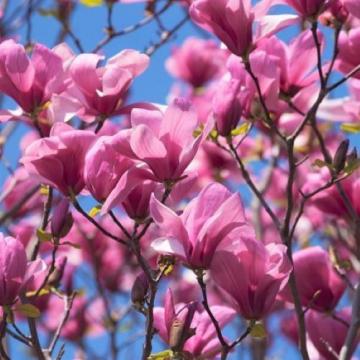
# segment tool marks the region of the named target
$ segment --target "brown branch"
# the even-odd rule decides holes
[[[107,32],[107,33],[106,37],[101,40],[95,47],[91,52],[96,53],[109,43],[115,38],[123,36],[131,33],[143,27],[148,24],[152,21],[157,17],[158,17],[170,8],[171,5],[173,4],[174,0],[168,0],[164,6],[158,11],[157,10],[156,14],[151,14],[147,16],[135,24],[118,31]]]
[[[203,306],[210,318],[216,330],[216,333],[220,343],[222,347],[222,353],[221,360],[225,360],[229,351],[229,345],[225,339],[224,338],[222,334],[221,328],[217,320],[212,312],[208,302],[206,284],[204,281],[204,272],[202,271],[197,271],[196,274],[198,283],[200,287],[202,294],[203,301],[202,302]]]
[[[281,227],[278,217],[276,216],[272,210],[251,178],[250,175],[241,159],[238,154],[232,142],[232,139],[228,138],[228,147],[229,145],[230,152],[238,165],[239,168],[245,181],[257,197],[266,211],[271,218],[277,229],[280,229]]]
[[[57,342],[61,334],[61,332],[65,324],[68,319],[76,294],[75,291],[73,294],[64,296],[64,313],[62,318],[59,324],[51,341],[50,345],[48,349],[48,352],[51,356],[55,348]]]
[[[99,230],[105,235],[114,240],[128,247],[128,243],[124,240],[116,236],[109,232],[104,228],[93,218],[84,210],[82,208],[77,199],[73,199],[73,204],[76,210],[85,218],[90,222]]]
[[[6,212],[0,216],[0,226],[2,225],[9,219],[16,215],[23,206],[39,191],[40,186],[35,186],[27,192],[25,194],[17,203],[13,205],[13,207]]]
[[[145,51],[145,53],[149,56],[151,56],[159,49],[171,39],[177,32],[179,30],[189,21],[190,17],[187,13],[186,16],[179,22],[170,30],[162,32],[160,41],[148,47]]]
[[[342,347],[339,358],[341,360],[350,360],[353,348],[354,348],[356,339],[357,339],[360,327],[360,284],[358,284],[353,302],[352,311],[351,322],[346,338],[345,343]]]

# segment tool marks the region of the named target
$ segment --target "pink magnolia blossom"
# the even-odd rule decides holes
[[[325,214],[340,217],[346,220],[350,220],[351,216],[348,209],[341,196],[336,186],[335,185],[315,195],[311,200],[312,204],[315,206]],[[341,182],[343,189],[356,213],[360,214],[360,204],[358,194],[358,189],[360,185],[360,180],[357,176],[358,172],[356,172]],[[303,189],[306,193],[318,188],[319,186],[323,186],[327,181],[329,177],[328,169],[325,169],[320,172],[315,174],[311,174],[308,176],[308,180]]]
[[[349,12],[350,14],[358,18],[360,18],[360,5],[359,1],[355,0],[342,0],[343,3],[346,8]]]
[[[254,239],[250,239],[241,242],[233,252],[223,251],[219,251],[215,254],[211,268],[211,276],[215,283],[230,296],[234,307],[244,318],[257,320],[262,318],[268,314],[271,310],[278,292],[286,285],[292,268],[291,264],[286,254],[286,247],[281,244],[269,244],[265,246],[263,243]]]
[[[337,98],[326,98],[319,107],[318,116],[320,119],[324,119],[325,121],[348,122],[352,122],[357,123],[360,110],[360,80],[356,78],[352,78],[347,82],[348,92],[349,92],[348,96]]]
[[[133,50],[123,50],[123,51],[109,59],[104,67],[97,67],[100,61],[103,57],[96,54],[82,54],[77,56],[70,66],[70,72],[74,86],[70,88],[67,94],[68,99],[75,99],[75,102],[69,103],[69,112],[77,115],[86,121],[90,121],[99,115],[102,119],[122,113],[127,93],[135,77],[141,74],[148,67],[149,59],[146,55]],[[66,106],[65,99],[64,102],[60,102],[59,107]]]
[[[34,189],[39,185],[39,181],[30,175],[27,170],[23,167],[18,167],[12,175],[6,180],[2,189],[2,196],[4,208],[7,210],[9,210],[22,199],[25,194],[32,189]],[[20,208],[16,214],[16,216],[22,216],[28,213],[41,208],[42,206],[42,200],[40,192],[35,192],[24,205]]]
[[[283,2],[294,8],[301,16],[306,17],[313,17],[317,16],[324,11],[331,2],[333,0],[283,0]]]
[[[135,275],[136,274],[129,274],[132,270],[126,257],[130,255],[122,248],[118,246],[115,242],[111,241],[110,243],[109,240],[106,247],[99,257],[91,259],[94,267],[98,266],[99,280],[104,287],[110,291],[114,292],[123,291],[128,291],[131,282]],[[94,250],[93,245],[89,244],[88,245],[90,252]]]
[[[238,56],[245,56],[250,52],[257,41],[278,31],[285,27],[297,22],[298,20],[295,15],[272,15],[266,16],[266,13],[272,1],[261,1],[253,8],[250,0],[194,0],[189,9],[191,18],[200,26],[206,30],[215,34],[227,47],[232,53]],[[259,25],[254,32],[253,28],[255,20],[260,20]]]
[[[217,91],[214,95],[212,106],[213,106],[213,113],[216,123],[216,128],[219,134],[223,136],[228,136],[238,123],[245,107],[249,102],[250,93],[242,88],[240,80],[236,79],[231,79],[233,80],[219,82]]]
[[[260,48],[254,50],[249,56],[249,60],[253,73],[258,79],[262,94],[262,96],[269,110],[274,112],[275,114],[280,112],[281,108],[279,105],[280,83],[280,76],[279,57],[268,53],[264,50]],[[231,55],[228,60],[227,66],[232,78],[240,82],[241,86],[241,90],[238,95],[241,101],[243,116],[250,119],[262,117],[262,109],[259,102],[257,89],[253,80],[246,70],[244,65],[237,56]]]
[[[266,38],[259,42],[258,48],[263,50],[267,53],[278,58],[278,65],[280,69],[280,86],[281,90],[285,95],[293,97],[295,95],[302,89],[307,87],[316,81],[318,76],[317,70],[315,70],[315,66],[317,59],[317,52],[312,34],[310,30],[304,30],[288,44],[273,36],[269,38]],[[323,44],[323,35],[318,31],[318,37],[321,44]]]
[[[51,129],[50,137],[37,140],[29,146],[21,160],[27,170],[32,174],[36,175],[40,181],[55,187],[65,195],[78,194],[84,187],[83,171],[85,159],[85,155],[90,145],[95,140],[95,136],[91,131],[76,130],[69,126],[64,124],[57,124]]]
[[[221,350],[221,345],[216,335],[216,330],[207,313],[205,310],[195,310],[192,320],[188,327],[195,330],[195,334],[188,339],[185,343],[183,350],[188,352],[195,356],[208,359],[214,359]],[[191,303],[186,305],[180,304],[175,304],[171,290],[169,289],[166,294],[163,308],[157,307],[154,310],[154,323],[155,327],[159,332],[160,337],[169,345],[171,326],[175,319],[185,319],[190,309]],[[224,306],[212,306],[211,310],[221,327],[223,327],[234,318],[235,314],[234,310]]]
[[[93,337],[101,335],[104,331],[104,327],[102,322],[102,318],[104,315],[104,311],[103,301],[96,299],[90,302],[83,296],[77,295],[74,300],[73,305],[70,311],[69,319],[65,324],[60,335],[66,339],[73,341],[78,341],[89,335]],[[43,326],[49,331],[55,331],[57,328],[62,316],[64,305],[63,300],[55,296],[51,296],[49,303],[48,308]]]
[[[20,241],[12,237],[6,237],[0,232],[0,272],[1,276],[0,297],[0,305],[5,306],[11,306],[17,299],[21,292],[27,289],[27,287],[33,278],[44,272],[45,265],[41,259],[30,262],[27,261],[26,254],[24,247]]]
[[[211,122],[201,135],[195,138],[193,134],[199,124],[196,114],[190,109],[190,105],[186,102],[179,99],[172,104],[168,106],[165,112],[135,109],[131,114],[131,121],[133,126],[129,140],[131,151],[134,157],[141,161],[145,162],[151,169],[158,181],[175,180],[179,179],[195,155],[202,141],[207,135],[211,126]]]
[[[172,294],[171,289],[168,289],[166,293],[164,304],[164,308],[154,308],[154,324],[158,331],[161,338],[166,342],[172,347],[172,328],[176,322],[181,322],[183,325],[183,334],[179,335],[184,339],[180,345],[180,349],[176,349],[182,351],[185,342],[186,344],[187,337],[191,336],[192,330],[191,326],[197,305],[197,303],[193,302],[185,305],[181,305],[176,308],[174,302]]]
[[[337,63],[337,69],[343,73],[347,73],[353,70],[356,66],[360,65],[360,59],[358,55],[360,50],[359,41],[360,43],[360,28],[354,28],[347,32],[343,31],[340,33],[338,42],[339,52]],[[354,74],[354,77],[359,78],[359,72]]]
[[[103,136],[97,139],[95,143],[90,148],[85,157],[84,176],[86,187],[97,201],[104,202],[115,186],[121,177],[134,163],[130,158],[123,156],[116,147],[117,137],[116,135],[112,136]]]
[[[159,184],[151,180],[146,180],[139,184],[126,196],[122,202],[122,205],[128,216],[133,219],[141,220],[146,219],[149,214],[149,204],[151,195],[159,186]]]
[[[221,249],[228,248],[233,248],[241,238],[250,239],[254,236],[252,228],[248,225],[241,200],[237,193],[231,193],[222,185],[214,183],[209,185],[201,191],[199,195],[188,204],[180,216],[152,197],[150,204],[150,212],[162,235],[151,244],[154,250],[160,253],[173,255],[177,257],[187,265],[192,268],[201,268],[205,269],[209,267],[215,253]]]
[[[190,7],[190,15],[195,22],[207,30],[212,32],[216,35],[224,42],[231,52],[239,56],[243,55],[250,50],[253,39],[252,28],[255,15],[252,11],[250,0],[195,0]]]
[[[0,44],[0,91],[13,98],[21,108],[22,112],[1,111],[0,115],[0,119],[5,120],[14,116],[19,117],[23,114],[30,117],[47,106],[53,95],[62,93],[68,86],[67,76],[64,67],[62,54],[65,50],[63,45],[51,50],[40,44],[36,44],[33,50],[31,60],[27,55],[24,47],[13,40],[6,40]]]
[[[70,230],[72,226],[73,222],[72,214],[69,210],[70,204],[69,200],[65,198],[59,200],[59,202],[55,208],[52,215],[50,227],[51,229],[51,234],[55,237],[60,238],[65,236]]]
[[[350,324],[351,320],[351,308],[344,308],[346,309],[334,312],[335,318],[328,314],[323,314],[313,310],[309,310],[306,315],[306,324],[310,339],[319,353],[321,354],[323,359],[333,360],[337,359],[331,351],[329,351],[329,347],[337,354],[339,354],[341,349],[344,344],[348,330],[348,326],[345,323]],[[353,352],[356,349],[352,349]]]
[[[182,46],[173,50],[171,57],[167,60],[166,65],[167,70],[174,76],[181,79],[196,88],[204,85],[209,81],[220,75],[222,70],[226,55],[224,51],[219,49],[218,45],[213,40],[204,40],[191,37],[186,40]]]
[[[350,3],[349,9],[346,3],[346,0],[333,0],[329,5],[328,9],[319,17],[319,21],[326,26],[332,26],[337,24],[335,23],[346,23],[349,17],[349,10],[352,6]]]
[[[332,265],[328,254],[325,250],[318,246],[308,248],[298,251],[293,256],[294,271],[301,303],[305,307],[309,307],[321,312],[331,311],[335,308],[346,288],[346,285],[336,272]],[[283,295],[289,301],[293,301],[288,288]],[[318,276],[312,276],[315,272]]]
[[[116,145],[124,155],[139,161],[146,167],[141,165],[131,169],[123,175],[103,205],[102,210],[104,212],[119,204],[139,182],[146,180],[153,180],[159,182],[178,181],[195,156],[202,142],[211,130],[212,122],[208,123],[201,135],[194,138],[194,132],[197,128],[199,123],[196,115],[189,107],[189,103],[179,99],[172,104],[168,106],[164,113],[159,110],[134,109],[131,114],[132,129],[123,131],[117,135]]]

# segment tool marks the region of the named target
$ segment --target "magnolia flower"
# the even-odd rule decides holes
[[[67,79],[67,75],[63,63],[68,48],[63,44],[53,49],[49,49],[44,46],[39,44],[35,44],[31,58],[27,56],[25,48],[11,39],[4,41],[0,44],[0,91],[11,97],[17,102],[22,111],[0,111],[0,120],[5,120],[13,117],[18,118],[24,115],[29,116],[33,113],[41,111],[43,107],[47,107],[50,100],[53,95],[62,93],[67,87],[69,83]]]
[[[319,246],[316,246],[298,251],[293,255],[293,261],[297,287],[300,297],[300,301],[304,307],[309,307],[318,311],[325,312],[333,310],[336,306],[344,292],[346,288],[345,284],[336,272],[331,263],[328,253]],[[293,301],[288,288],[283,295],[286,300]]]
[[[104,202],[107,198],[123,174],[132,166],[134,162],[120,153],[116,146],[117,139],[117,135],[112,136],[100,136],[90,148],[85,157],[84,176],[86,187],[97,201]]]
[[[333,0],[284,0],[280,2],[282,2],[287,4],[294,8],[301,16],[308,17],[312,17],[317,16],[325,10],[331,2]]]
[[[77,194],[84,188],[85,184],[83,176],[83,172],[85,160],[85,155],[92,142],[95,140],[95,135],[91,131],[76,130],[69,126],[64,124],[58,123],[51,130],[50,137],[37,140],[27,147],[26,151],[21,160],[28,172],[37,176],[39,180],[51,186],[55,187],[65,195]]]
[[[186,40],[182,46],[173,50],[171,57],[167,60],[166,65],[167,70],[174,76],[181,79],[196,88],[205,85],[208,81],[213,79],[221,73],[226,54],[223,50],[219,49],[218,45],[213,40],[204,40],[191,37]]]
[[[191,5],[189,10],[192,20],[206,30],[215,34],[227,47],[232,53],[238,56],[246,56],[252,50],[253,46],[258,40],[271,35],[285,27],[299,21],[296,15],[273,15],[265,16],[270,5],[272,5],[270,1],[260,1],[256,6],[252,7],[251,0],[194,0]],[[259,24],[255,31],[253,28],[255,19]]]
[[[58,108],[67,108],[69,114],[75,115],[76,114],[86,121],[92,121],[95,117],[99,116],[104,119],[111,116],[118,115],[124,112],[124,103],[129,89],[134,79],[144,71],[147,67],[150,59],[145,55],[134,50],[126,49],[109,59],[104,67],[98,67],[99,62],[104,58],[97,54],[81,54],[77,56],[70,66],[70,74],[74,85],[68,89],[58,104]]]
[[[12,237],[6,237],[0,232],[0,274],[1,278],[0,287],[0,306],[10,306],[16,302],[18,297],[22,291],[26,290],[30,282],[36,277],[44,274],[44,271],[46,267],[45,263],[41,259],[30,262],[27,261],[26,253],[24,247],[20,241]]]
[[[163,236],[153,241],[152,248],[159,253],[173,255],[177,257],[188,266],[192,268],[200,268],[204,269],[209,268],[215,253],[221,249],[231,249],[235,247],[240,239],[251,239],[254,235],[253,229],[249,226],[245,217],[244,210],[240,197],[237,193],[231,193],[222,185],[214,183],[209,185],[201,191],[199,195],[188,204],[180,216],[162,204],[154,197],[151,198],[150,207],[150,213],[154,221],[158,226],[160,232]]]
[[[343,31],[340,33],[338,42],[339,52],[338,59],[336,63],[337,69],[342,72],[346,74],[352,71],[356,66],[360,65],[360,60],[359,56],[360,46],[359,44],[360,40],[360,28],[354,28],[347,32]],[[359,78],[359,71],[352,76]]]
[[[271,310],[278,292],[285,286],[287,282],[292,269],[291,264],[286,254],[286,247],[281,244],[269,244],[265,246],[263,243],[254,239],[248,239],[237,246],[237,250],[233,252],[223,251],[218,251],[215,255],[211,267],[211,277],[220,288],[224,290],[226,294],[230,295],[234,308],[245,318],[251,320],[259,320],[268,314]]]
[[[131,113],[132,129],[121,132],[117,135],[114,144],[123,155],[139,161],[140,165],[129,169],[121,178],[107,198],[102,208],[102,213],[107,211],[124,200],[127,195],[141,182],[145,180],[153,180],[159,182],[178,181],[195,156],[202,142],[211,130],[212,122],[208,122],[205,128],[199,136],[194,137],[194,133],[199,124],[197,116],[190,108],[189,104],[182,100],[178,99],[167,107],[164,113],[159,110],[134,109]]]
[[[338,358],[334,356],[334,353],[339,354],[341,349],[345,342],[351,320],[351,308],[347,308],[335,312],[333,317],[328,314],[323,314],[316,311],[310,310],[306,313],[306,327],[311,341],[317,350],[322,356],[325,359],[334,360]],[[350,353],[352,353],[355,349],[354,347]]]
[[[185,340],[182,345],[182,350],[188,352],[197,357],[212,359],[221,352],[221,345],[217,337],[215,328],[205,309],[200,312],[199,307],[196,303],[182,304],[175,304],[173,298],[172,291],[168,289],[165,296],[164,307],[158,307],[154,308],[154,326],[159,332],[160,337],[171,347],[173,341],[176,340],[176,335],[173,329],[177,322],[186,324],[185,333],[179,335],[185,335]],[[235,314],[234,310],[224,306],[212,306],[211,310],[217,320],[220,327],[224,327],[228,323],[234,318]]]

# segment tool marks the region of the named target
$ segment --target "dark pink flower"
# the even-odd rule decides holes
[[[346,288],[346,285],[336,272],[331,263],[328,253],[319,246],[315,246],[302,250],[296,252],[293,257],[294,269],[300,300],[304,307],[309,307],[318,311],[325,312],[333,310],[336,306],[344,292]],[[289,301],[293,301],[288,288],[284,293],[284,298]]]
[[[190,37],[186,40],[182,46],[173,50],[171,57],[167,60],[166,65],[167,70],[174,76],[188,83],[196,88],[205,85],[208,81],[213,79],[220,74],[224,64],[226,55],[224,51],[220,49],[214,41],[210,40],[204,40]]]
[[[168,254],[176,256],[188,266],[194,268],[201,268],[205,269],[209,267],[215,253],[221,249],[231,248],[235,248],[242,237],[248,239],[254,236],[253,230],[249,225],[246,220],[242,203],[238,194],[229,192],[223,185],[213,183],[202,190],[199,195],[188,204],[180,216],[152,197],[150,205],[150,212],[162,235],[152,243],[152,247],[159,253]]]
[[[91,131],[76,130],[69,126],[64,124],[59,123],[52,127],[50,137],[37,140],[27,147],[25,154],[21,160],[27,170],[32,174],[36,175],[40,181],[55,187],[65,195],[78,194],[85,186],[83,175],[86,152],[96,137]]]
[[[257,320],[262,318],[268,314],[271,310],[278,292],[286,285],[292,268],[291,264],[286,254],[286,246],[272,243],[265,246],[263,243],[254,239],[249,239],[240,243],[234,252],[223,251],[219,251],[215,254],[211,268],[211,276],[218,286],[226,292],[231,298],[235,307],[244,318],[251,320]]]

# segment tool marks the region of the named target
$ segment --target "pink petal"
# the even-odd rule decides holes
[[[7,73],[11,80],[15,86],[19,91],[25,92],[29,91],[33,84],[35,75],[35,70],[28,57],[23,46],[14,43],[11,47],[8,48],[8,52],[6,56],[5,65]]]

